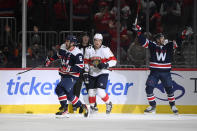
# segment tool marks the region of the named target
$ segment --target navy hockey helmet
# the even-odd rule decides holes
[[[165,36],[161,33],[157,33],[159,34],[154,35],[154,38],[155,40],[160,38]]]
[[[66,40],[69,40],[70,42],[74,42],[75,45],[77,42],[77,38],[76,37],[72,35],[68,35],[66,38]]]

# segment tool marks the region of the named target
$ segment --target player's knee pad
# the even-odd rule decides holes
[[[100,98],[104,98],[106,95],[105,89],[99,88],[97,88],[97,93]]]
[[[172,87],[165,87],[165,90],[167,94],[173,94],[173,92]]]
[[[58,85],[55,89],[55,93],[59,96],[60,96],[64,94],[65,94],[65,93],[61,87],[59,86]]]
[[[148,94],[153,94],[153,91],[154,87],[148,86],[147,85],[145,89],[147,95]]]
[[[94,97],[96,94],[95,89],[90,89],[88,90],[88,94],[90,97]]]
[[[170,93],[172,94],[167,94],[168,97],[174,97],[174,93]]]

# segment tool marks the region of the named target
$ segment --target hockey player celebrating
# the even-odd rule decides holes
[[[141,44],[144,48],[148,48],[150,52],[150,73],[147,79],[146,84],[146,92],[148,101],[150,105],[144,112],[147,113],[155,113],[156,111],[156,104],[155,97],[153,91],[157,84],[160,79],[164,87],[168,97],[169,104],[173,113],[176,114],[178,114],[178,110],[175,105],[175,100],[174,93],[172,89],[172,80],[170,72],[171,68],[171,63],[173,55],[173,49],[177,48],[177,46],[176,41],[168,41],[164,36],[162,33],[156,34],[154,38],[155,40],[154,42],[150,41],[146,38],[145,38],[141,32],[141,27],[138,25],[134,25],[133,29],[138,32],[137,33],[138,39]]]
[[[108,114],[111,112],[112,108],[112,103],[109,99],[109,97],[107,93],[105,91],[108,80],[109,73],[109,69],[108,68],[116,65],[117,61],[115,57],[109,48],[103,45],[102,46],[103,38],[102,34],[97,33],[96,35],[95,33],[93,40],[94,44],[93,45],[88,47],[85,53],[84,59],[85,67],[86,79],[86,80],[89,79],[89,85],[88,83],[89,89],[88,91],[90,108],[93,112],[95,111],[94,107],[96,100],[96,92],[100,98],[106,103],[106,113]]]
[[[79,107],[83,109],[84,111],[84,116],[87,117],[88,115],[88,109],[86,105],[81,103],[81,102],[78,98],[78,97],[73,94],[73,87],[77,79],[79,78],[80,74],[80,73],[84,67],[84,64],[82,52],[77,48],[76,49],[75,45],[77,42],[77,40],[75,36],[69,35],[66,38],[65,44],[62,44],[65,46],[61,46],[61,49],[55,55],[50,58],[47,59],[45,65],[48,67],[52,61],[56,60],[57,59],[61,59],[61,66],[59,69],[59,73],[61,77],[61,81],[58,84],[55,90],[56,93],[60,102],[61,107],[59,108],[59,112],[56,113],[57,116],[67,116],[68,112],[68,108],[67,99],[72,103],[74,107],[79,108]]]

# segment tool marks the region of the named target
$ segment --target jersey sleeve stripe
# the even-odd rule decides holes
[[[81,68],[85,67],[84,66],[84,64],[77,64],[75,65]]]
[[[144,45],[141,45],[145,48],[147,48],[149,44],[149,40],[147,38],[146,41]]]
[[[101,59],[101,60],[103,63],[113,60],[117,61],[118,60],[114,57],[116,56],[111,56],[113,57],[109,57],[108,59]]]

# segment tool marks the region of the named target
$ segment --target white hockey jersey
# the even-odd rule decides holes
[[[98,65],[99,62],[106,63],[108,63],[110,68],[111,67],[112,67],[116,65],[117,61],[115,57],[109,48],[103,45],[98,49],[94,49],[94,47],[92,46],[87,47],[85,52],[84,59],[85,68],[85,72],[89,72],[89,75],[93,76],[97,76],[101,74],[108,74],[109,72],[109,70],[107,69],[101,69],[101,70],[95,66],[95,59]]]

